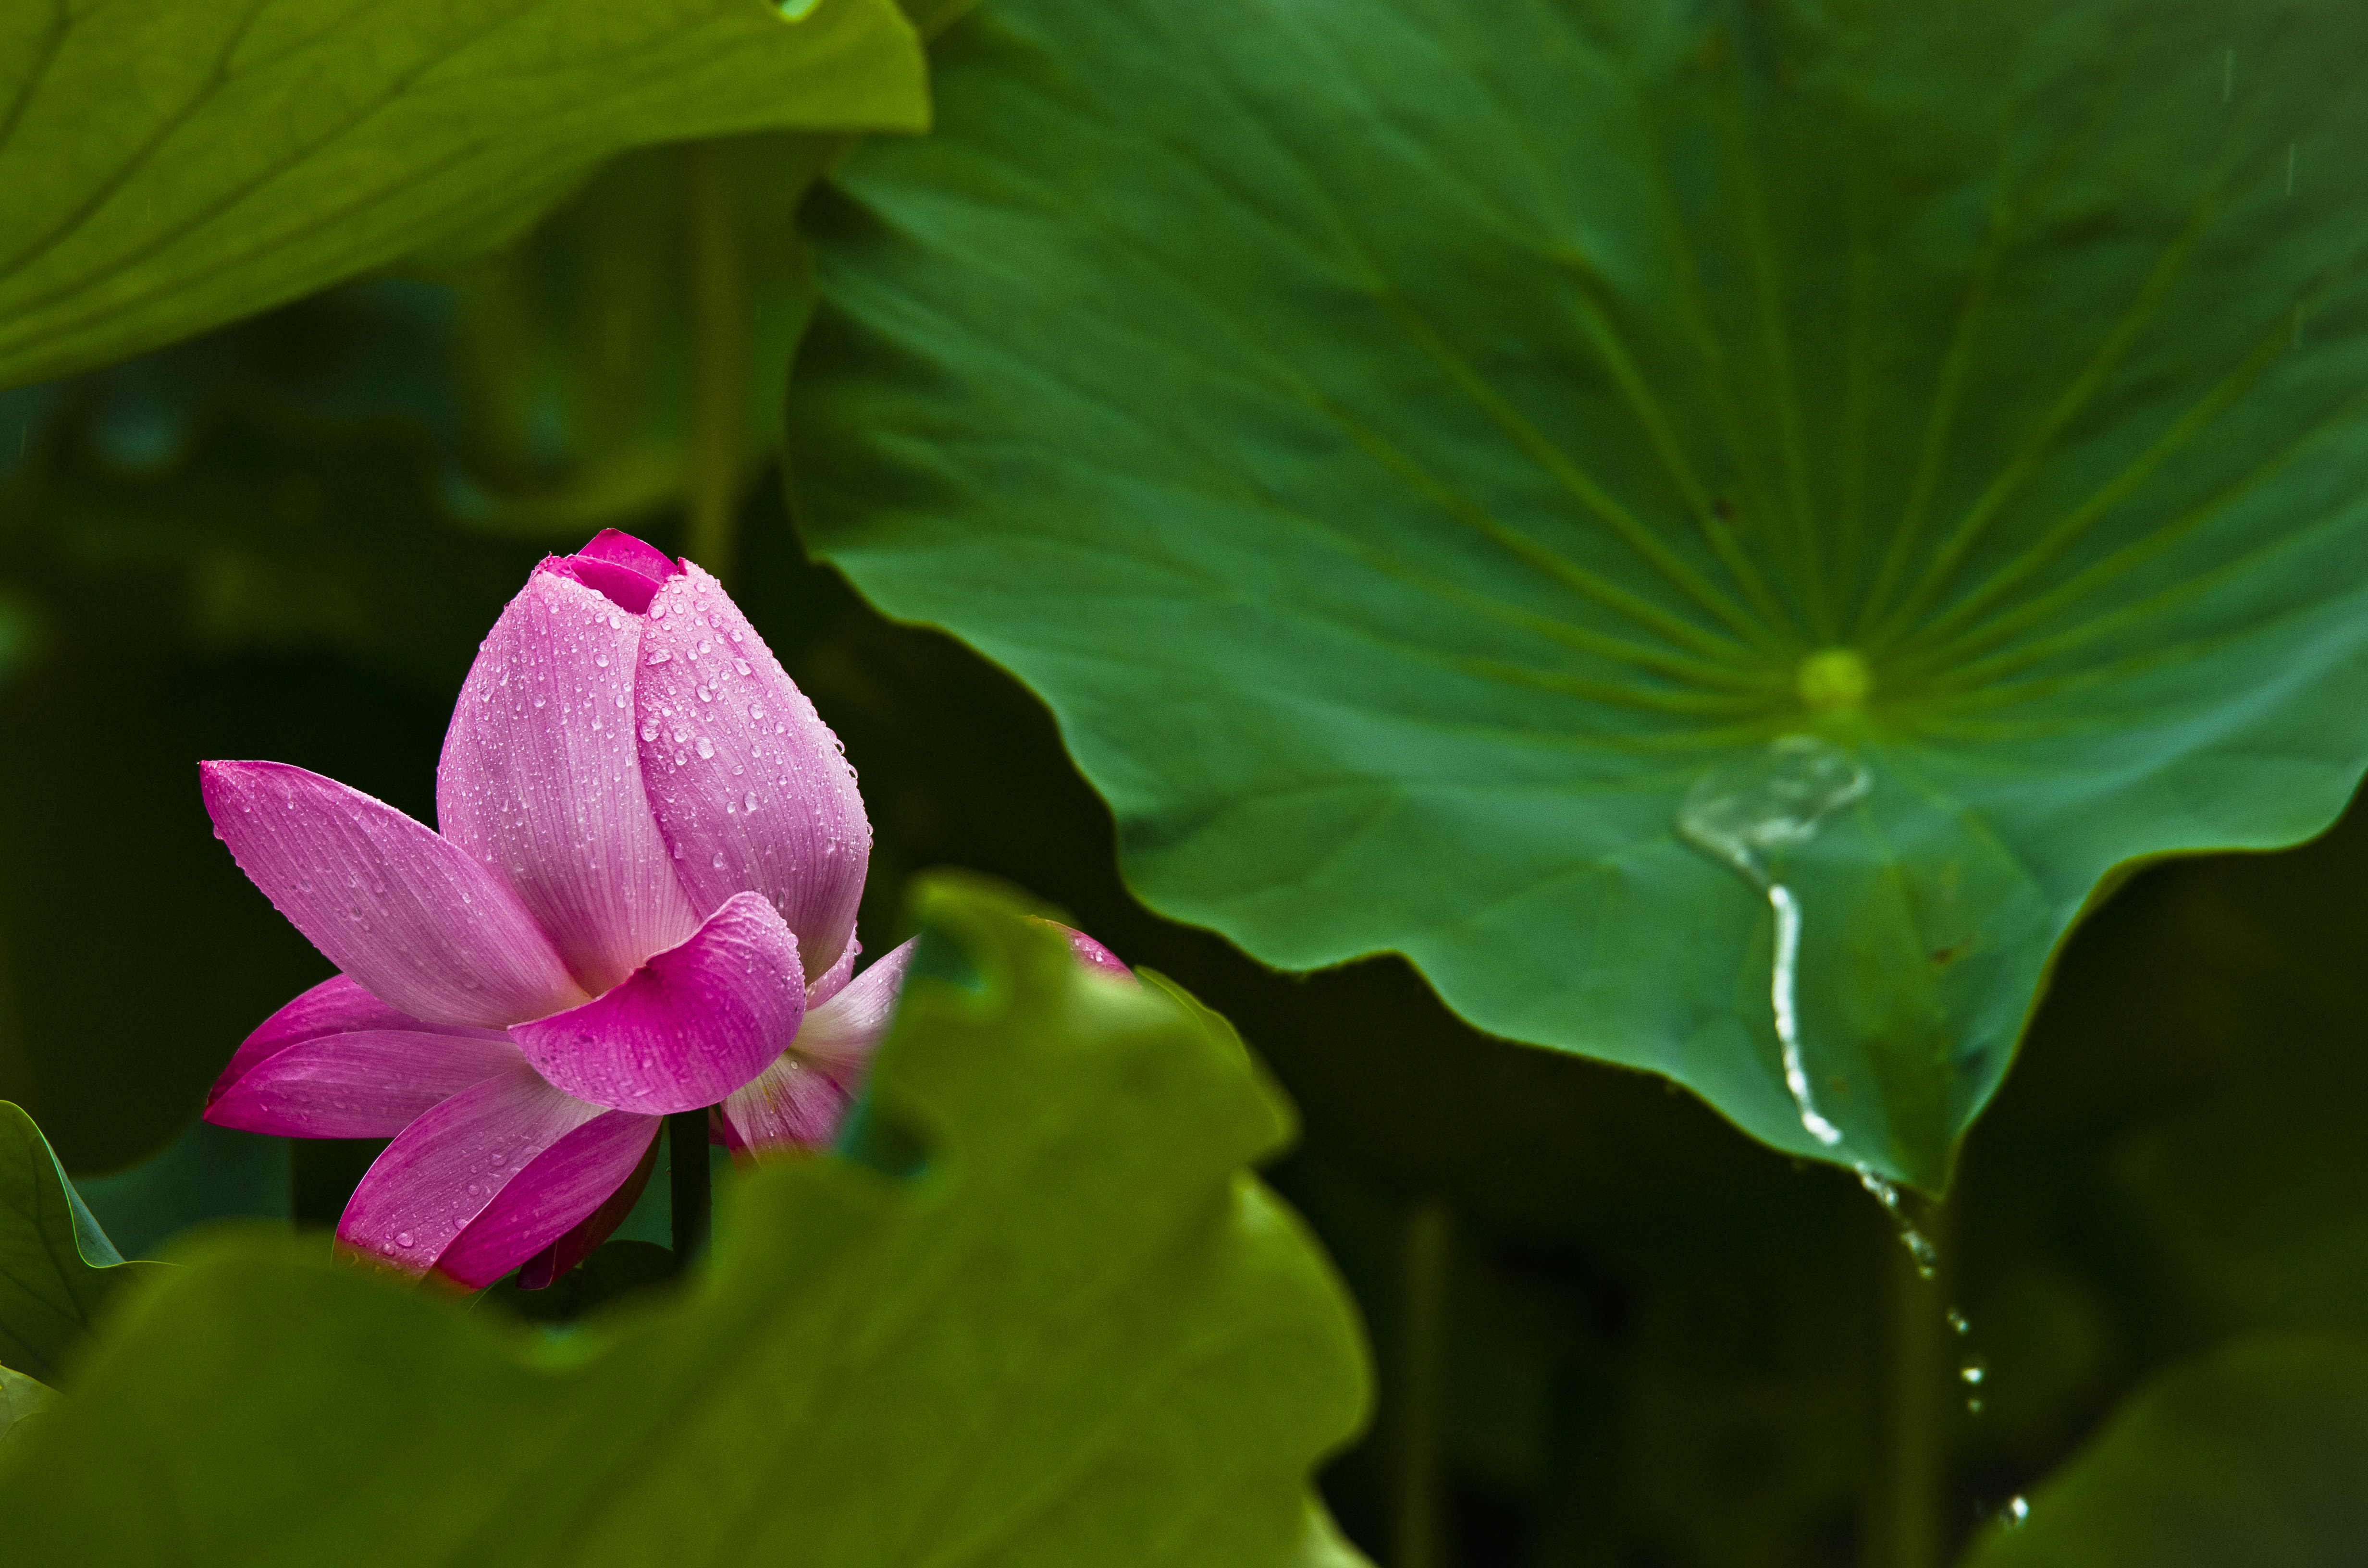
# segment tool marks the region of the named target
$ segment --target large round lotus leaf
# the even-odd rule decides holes
[[[1402,949],[1457,1010],[1487,1030],[1668,1074],[1767,1142],[1937,1186],[1954,1142],[1997,1086],[2055,943],[2115,867],[2168,851],[2292,842],[2330,821],[2360,776],[2368,733],[2368,314],[2363,314],[2368,10],[2334,3],[1782,0],[1754,6],[1565,0],[998,0],[947,35],[932,138],[863,148],[814,215],[826,301],[793,401],[793,450],[809,537],[888,612],[946,625],[1032,684],[1119,817],[1126,871],[1145,900],[1290,968]],[[1798,915],[1798,1105],[1775,1028],[1777,916],[1765,877]]]

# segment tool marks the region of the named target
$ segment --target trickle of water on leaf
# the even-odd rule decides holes
[[[1972,1328],[1971,1323],[1960,1310],[1952,1307],[1945,1312],[1945,1320],[1949,1327],[1959,1335],[1970,1335]]]
[[[1864,797],[1873,785],[1868,770],[1839,746],[1818,737],[1796,734],[1779,737],[1756,756],[1713,769],[1693,783],[1679,806],[1676,824],[1682,836],[1735,869],[1767,896],[1775,916],[1771,1004],[1785,1081],[1804,1127],[1826,1148],[1839,1145],[1844,1135],[1816,1108],[1800,1043],[1795,993],[1803,916],[1799,902],[1788,887],[1771,878],[1765,860],[1769,852],[1804,845],[1815,837],[1826,817]],[[1861,1180],[1878,1180],[1861,1165]]]
[[[1937,1249],[1907,1215],[1897,1186],[1875,1173],[1866,1162],[1856,1162],[1852,1167],[1863,1188],[1875,1198],[1888,1214],[1920,1278],[1929,1280],[1936,1276],[1939,1259]]]
[[[2031,1509],[2026,1499],[2019,1494],[2010,1498],[2000,1511],[1999,1520],[2001,1527],[2009,1529],[2019,1528],[2027,1521]]]

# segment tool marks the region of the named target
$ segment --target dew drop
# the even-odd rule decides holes
[[[397,1247],[407,1249],[415,1245],[415,1237],[411,1232],[400,1232],[393,1237]]]
[[[606,668],[609,666],[609,660],[604,653],[596,655],[595,663],[598,667]]]
[[[655,652],[647,661],[648,665],[654,666],[665,664],[670,661],[671,655],[667,651],[661,649]]]
[[[712,863],[712,869],[720,870],[726,868],[726,856],[720,850],[714,854]]]
[[[1960,1365],[1959,1375],[1962,1381],[1969,1386],[1978,1386],[1985,1381],[1988,1369],[1986,1362],[1981,1357],[1969,1357]]]
[[[758,808],[758,800],[755,791],[750,790],[745,793],[743,807],[745,812],[752,813]]]
[[[712,758],[715,749],[711,740],[706,735],[701,735],[696,740],[695,748],[701,759]]]
[[[2010,1529],[2021,1528],[2028,1519],[2031,1509],[2026,1499],[2019,1494],[2009,1499],[2000,1513],[2000,1522],[2003,1528]]]
[[[644,742],[655,742],[660,734],[659,726],[654,719],[643,722],[640,728],[639,734]]]
[[[712,702],[714,695],[712,688],[703,685],[697,687],[697,696],[701,702]]]
[[[748,676],[752,675],[752,667],[746,660],[743,659],[735,661],[737,672],[741,676]]]

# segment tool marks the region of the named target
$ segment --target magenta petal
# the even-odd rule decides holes
[[[396,1136],[416,1119],[448,1097],[522,1063],[519,1049],[504,1036],[393,1030],[360,1030],[321,1036],[285,1046],[218,1090],[204,1117],[218,1125],[273,1135],[323,1138],[384,1138]]]
[[[727,901],[686,943],[653,958],[624,983],[590,1003],[556,1016],[513,1027],[511,1033],[534,1066],[552,1084],[595,1105],[648,1114],[688,1110],[717,1102],[750,1079],[795,1036],[803,1014],[804,994],[797,940],[774,908],[756,894],[738,894]]]
[[[259,1062],[292,1045],[330,1035],[375,1030],[460,1035],[507,1042],[505,1031],[431,1023],[384,1005],[348,976],[337,975],[309,989],[275,1012],[245,1040],[209,1093],[208,1106],[213,1105]]]
[[[574,556],[547,558],[537,569],[568,577],[603,595],[625,612],[639,617],[665,581],[681,573],[681,566],[644,541],[616,529],[604,529]]]
[[[871,841],[854,776],[831,733],[716,581],[693,564],[656,595],[645,621],[636,695],[643,769],[652,804],[695,907],[711,910],[735,892],[754,891],[769,899],[796,934],[812,981],[827,972],[851,937]]]
[[[517,1175],[436,1260],[437,1270],[474,1290],[488,1285],[546,1249],[598,1211],[631,1180],[664,1122],[657,1117],[610,1110],[564,1134]]]
[[[304,769],[270,762],[211,761],[199,765],[205,806],[239,866],[266,895],[337,968],[383,1003],[433,1023],[497,1027],[572,1006],[584,995],[536,922],[506,884],[452,844],[380,801]]]
[[[548,1288],[606,1241],[630,1214],[643,1194],[654,1169],[659,1147],[655,1135],[626,1181],[587,1216],[520,1265],[519,1287],[528,1290]]]
[[[721,1108],[727,1142],[736,1150],[759,1154],[780,1150],[802,1151],[830,1142],[889,1024],[916,943],[909,940],[866,969],[828,1001],[809,1010],[791,1047],[758,1076],[726,1098]]]
[[[598,561],[630,569],[658,584],[683,574],[684,567],[657,548],[636,537],[615,528],[603,528],[569,560]]]
[[[1121,976],[1132,982],[1136,979],[1130,968],[1096,939],[1081,931],[1042,917],[1036,917],[1040,923],[1063,934],[1068,942],[1073,954],[1080,963],[1090,969]]]
[[[557,1090],[522,1063],[441,1101],[399,1134],[366,1173],[341,1217],[336,1235],[342,1246],[369,1259],[410,1274],[424,1274],[507,1185],[568,1133],[603,1115],[602,1110]]]
[[[632,703],[642,623],[593,591],[564,577],[539,571],[510,602],[482,645],[453,712],[438,773],[438,812],[442,834],[506,881],[552,938],[587,994],[598,994],[619,983],[651,954],[679,944],[700,923],[677,877],[643,786]]]

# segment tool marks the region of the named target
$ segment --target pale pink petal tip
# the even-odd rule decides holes
[[[1133,981],[1134,977],[1130,968],[1092,937],[1060,923],[1038,917],[1040,923],[1062,933],[1068,941],[1073,954],[1080,963],[1090,969],[1118,975]]]
[[[543,1078],[592,1105],[651,1114],[676,1112],[714,1104],[750,1080],[795,1037],[804,1011],[804,990],[797,941],[772,904],[755,893],[732,896],[687,942],[654,957],[618,986],[588,1004],[512,1028],[510,1033]]]
[[[805,1154],[833,1141],[887,1029],[916,944],[909,940],[870,966],[829,999],[808,1012],[791,1048],[751,1082],[725,1099],[716,1119],[727,1144],[736,1154],[761,1160],[776,1154]]]

